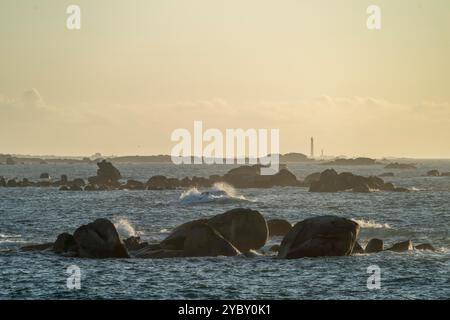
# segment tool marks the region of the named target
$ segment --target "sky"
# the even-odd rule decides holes
[[[171,134],[177,128],[193,129],[193,120],[202,120],[205,128],[280,129],[280,151],[309,153],[309,139],[314,135],[317,154],[322,148],[327,155],[385,157],[450,158],[450,3],[446,0],[226,0],[107,0],[79,0],[63,1],[41,0],[1,0],[0,5],[0,153],[81,156],[99,152],[105,155],[136,155],[169,154],[175,143],[170,140]],[[81,30],[69,30],[66,26],[66,7],[76,3],[81,9]],[[369,30],[366,25],[368,5],[380,6],[382,26],[380,30]]]

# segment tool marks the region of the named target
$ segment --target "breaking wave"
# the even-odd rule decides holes
[[[138,233],[126,218],[119,218],[115,223],[114,221],[114,225],[116,228],[118,233],[121,238],[128,238],[132,236],[138,236]]]
[[[237,195],[236,191],[231,185],[224,183],[217,183],[213,185],[214,186],[206,191],[201,192],[195,187],[188,190],[182,193],[179,199],[180,202],[184,204],[206,203],[215,202],[243,201],[249,201],[243,196]]]
[[[375,222],[374,220],[352,219],[354,222],[358,223],[361,228],[370,229],[391,229],[391,227],[390,225],[386,223],[384,224]]]

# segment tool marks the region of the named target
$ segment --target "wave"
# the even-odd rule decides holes
[[[121,238],[128,238],[132,236],[138,236],[138,233],[126,218],[119,218],[114,224]]]
[[[386,223],[384,224],[375,222],[374,220],[352,219],[354,222],[358,223],[361,228],[370,229],[391,229],[391,227],[390,225]]]
[[[179,199],[180,202],[184,204],[206,203],[213,202],[241,201],[249,201],[243,196],[237,195],[236,191],[231,185],[224,183],[215,183],[212,188],[211,188],[206,191],[201,192],[196,188],[194,187],[182,193]]]

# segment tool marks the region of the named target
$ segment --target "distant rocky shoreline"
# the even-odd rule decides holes
[[[308,175],[304,180],[300,180],[286,168],[282,168],[279,172],[273,175],[261,175],[261,165],[243,166],[231,169],[223,175],[212,175],[208,177],[187,177],[180,179],[159,175],[153,176],[145,182],[134,180],[129,180],[121,183],[122,176],[119,170],[110,162],[103,160],[97,163],[98,168],[97,175],[84,179],[78,178],[70,181],[67,175],[62,175],[59,180],[54,181],[48,173],[41,173],[39,181],[32,181],[25,178],[21,180],[0,177],[0,187],[57,187],[62,191],[95,191],[118,190],[171,190],[179,188],[202,187],[211,187],[218,183],[226,183],[236,188],[261,188],[284,187],[308,187],[310,192],[333,192],[346,191],[361,192],[382,191],[405,192],[409,189],[396,187],[392,183],[386,182],[381,178],[376,176],[365,177],[346,172],[338,173],[333,169],[328,169],[322,172],[318,172]]]

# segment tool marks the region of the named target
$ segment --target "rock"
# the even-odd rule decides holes
[[[145,188],[145,184],[142,182],[135,180],[127,180],[127,183],[124,185],[123,186],[124,189],[133,190],[144,190]]]
[[[120,171],[115,167],[112,164],[112,163],[105,160],[101,160],[103,161],[97,163],[98,168],[96,177],[92,177],[90,178],[90,182],[94,182],[97,184],[116,184],[118,180],[122,178]]]
[[[83,191],[83,188],[81,186],[74,184],[72,184],[69,189],[71,191]]]
[[[209,225],[205,223],[200,223],[192,226],[190,232],[186,238],[184,244],[184,249],[183,249],[185,256],[191,257],[214,256],[235,256],[239,254],[239,252],[230,242],[226,240],[214,229]]]
[[[352,252],[359,234],[359,225],[355,222],[348,219],[335,216],[321,216],[307,219],[297,223],[284,238],[280,246],[278,258],[287,259],[295,259],[305,257],[336,256],[343,256],[350,255]]]
[[[365,253],[365,251],[362,247],[358,242],[355,242],[355,245],[352,251],[352,254],[361,254]]]
[[[406,251],[410,251],[414,248],[411,240],[407,240],[407,241],[400,242],[393,245],[391,248],[387,249],[389,251],[402,252]]]
[[[329,166],[334,165],[375,165],[379,163],[374,159],[362,157],[358,157],[360,158],[350,159],[346,159],[342,158],[336,159],[330,162],[327,162],[321,164]]]
[[[48,251],[52,249],[53,243],[46,243],[42,244],[38,244],[28,245],[21,248],[22,251],[32,252],[37,251]]]
[[[320,174],[319,180],[313,181],[310,186],[309,192],[334,192],[352,190],[355,192],[369,192],[373,190],[394,191],[395,187],[390,183],[385,183],[381,178],[373,176],[365,177],[346,172],[338,174],[334,169],[328,169]]]
[[[175,250],[157,249],[145,248],[141,250],[132,254],[136,258],[155,259],[172,258],[176,258],[185,257],[185,254],[183,250]]]
[[[280,245],[276,244],[278,245],[272,245],[269,249],[269,251],[274,252],[278,252],[280,248]]]
[[[80,178],[77,178],[75,179],[69,184],[74,185],[81,187],[84,187],[85,186],[85,182],[84,180]]]
[[[380,173],[379,177],[393,177],[394,175],[394,173],[390,172],[386,172],[381,174]]]
[[[6,187],[7,185],[7,183],[4,177],[0,177],[0,187]]]
[[[68,176],[64,174],[62,175],[61,175],[60,179],[60,183],[63,184],[67,184],[68,182]]]
[[[146,247],[148,247],[148,243],[146,242],[142,242],[140,237],[138,236],[131,236],[123,241],[124,244],[128,251],[135,251],[140,250]]]
[[[191,231],[193,227],[197,225],[206,223],[208,219],[199,219],[197,220],[189,221],[175,228],[160,244],[163,249],[172,250],[184,250],[184,243],[187,237]]]
[[[401,187],[397,187],[395,188],[391,191],[398,192],[409,192],[410,190],[406,188]]]
[[[251,250],[256,250],[264,246],[268,238],[268,228],[265,218],[257,211],[249,209],[237,208],[215,216],[209,219],[207,223],[219,232],[219,233],[241,252],[245,252]]]
[[[74,253],[78,254],[78,245],[75,239],[71,234],[67,233],[63,233],[59,235],[58,236],[53,246],[53,250],[54,252],[59,254],[66,253]]]
[[[368,185],[366,184],[360,184],[362,185],[358,185],[352,188],[353,193],[354,192],[361,193],[370,193],[371,190],[370,189]]]
[[[93,222],[78,228],[73,235],[79,247],[79,253],[80,257],[91,258],[128,258],[129,256],[126,248],[121,241],[114,225],[112,222],[106,219],[98,219]]]
[[[374,238],[375,239],[371,239],[366,246],[365,251],[365,253],[375,253],[380,252],[384,250],[384,245],[383,240]]]
[[[159,175],[155,176],[154,176],[149,179],[146,184],[147,188],[147,190],[162,190],[169,189],[169,184],[168,180],[165,176]]]
[[[391,163],[385,166],[385,169],[416,169],[416,166],[413,164],[405,164],[394,162],[395,163]]]
[[[313,182],[316,182],[320,180],[321,173],[319,172],[315,172],[305,177],[304,181],[303,181],[306,186],[310,186]]]
[[[60,191],[70,191],[70,188],[68,186],[64,185],[60,187],[59,190]]]
[[[6,186],[7,187],[18,187],[18,181],[17,183],[16,179],[11,179],[7,181]]]
[[[423,243],[425,244],[420,244],[414,247],[417,250],[425,250],[436,251],[436,250],[432,245],[428,243]]]
[[[283,219],[274,219],[267,221],[267,224],[269,232],[269,237],[280,236],[284,236],[291,230],[292,226],[292,224],[287,221]]]
[[[427,172],[427,176],[434,177],[439,177],[441,175],[439,171],[437,170],[431,170]]]
[[[275,174],[273,175],[261,175],[261,165],[254,165],[252,166],[242,166],[237,168],[233,168],[224,175],[221,180],[237,188],[269,188],[275,186],[302,186],[301,182],[297,180],[296,176],[288,170],[284,168]]]
[[[444,177],[450,176],[450,172],[444,172],[440,174],[442,175],[440,176],[446,176]]]
[[[40,179],[50,179],[50,175],[47,173],[43,173],[40,175]]]

